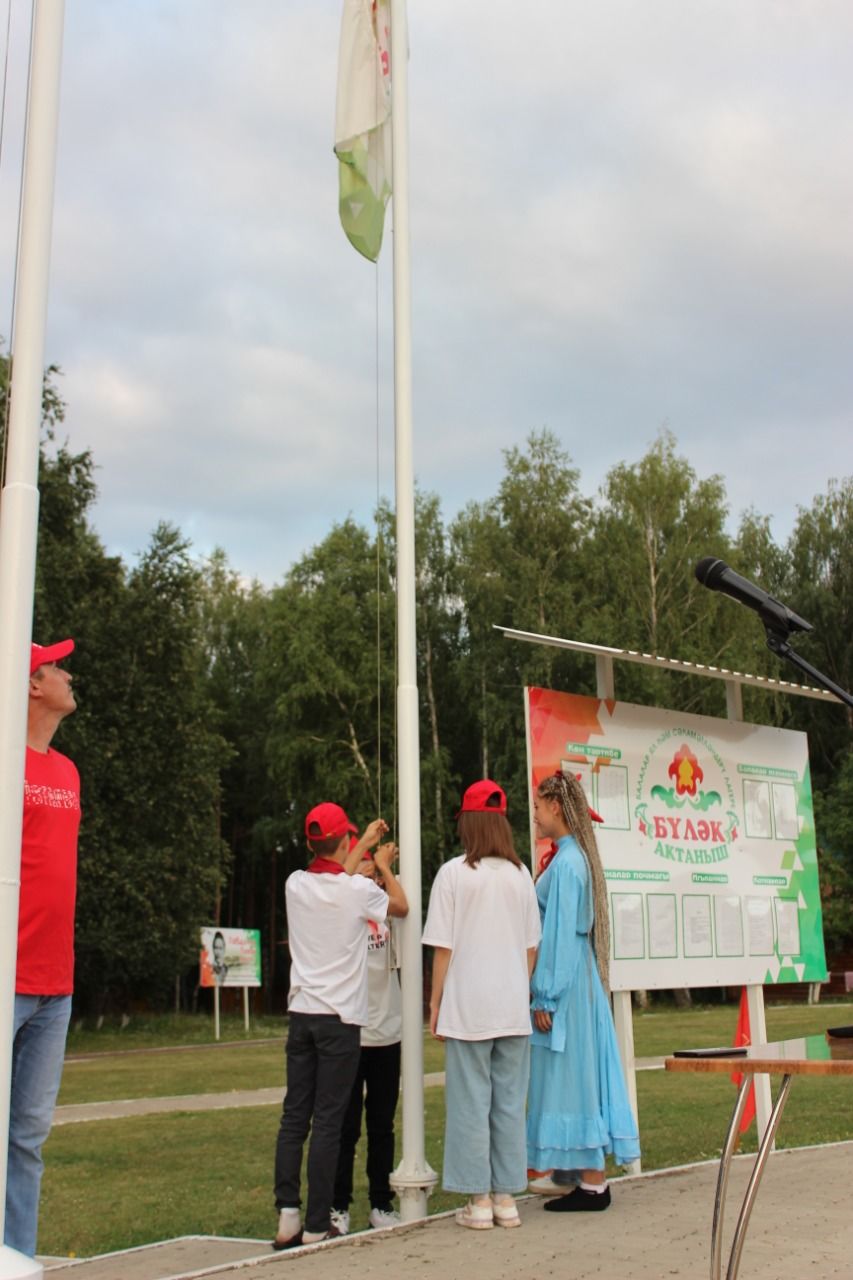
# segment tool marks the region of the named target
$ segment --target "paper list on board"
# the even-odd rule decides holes
[[[649,958],[670,958],[677,955],[676,895],[672,894],[648,894],[647,899],[649,938]]]
[[[612,924],[614,957],[618,959],[639,959],[645,957],[644,919],[643,921],[642,894],[612,894]]]
[[[744,950],[743,923],[739,897],[719,895],[714,897],[714,907],[716,950],[717,956],[741,956]]]
[[[779,953],[783,956],[798,956],[801,949],[798,904],[795,900],[776,899],[775,903]]]
[[[711,901],[709,895],[685,895],[682,899],[684,946],[685,957],[707,957],[713,954],[711,915]]]
[[[748,935],[749,955],[769,955],[773,953],[773,931],[772,900],[768,897],[751,896],[746,899],[746,908]]]

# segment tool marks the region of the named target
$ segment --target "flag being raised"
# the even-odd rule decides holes
[[[382,242],[385,210],[391,191],[391,147],[390,24],[388,0],[344,0],[340,45],[334,149],[339,161],[339,207],[342,226],[351,243],[359,252],[372,261],[378,258]]]

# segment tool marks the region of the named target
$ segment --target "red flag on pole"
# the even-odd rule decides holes
[[[741,993],[738,1018],[734,1042],[735,1047],[751,1045],[750,1026],[747,991],[744,986]],[[756,1114],[754,1079],[749,1089],[739,1127],[740,1134],[745,1133],[751,1125]],[[731,1075],[732,1082],[739,1088],[744,1074],[734,1071]]]

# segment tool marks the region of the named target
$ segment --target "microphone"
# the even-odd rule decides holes
[[[811,632],[813,626],[791,610],[780,601],[734,571],[723,560],[712,557],[705,557],[696,564],[695,571],[696,580],[709,589],[719,591],[757,612],[766,627],[776,633],[782,632],[786,636],[793,631]]]

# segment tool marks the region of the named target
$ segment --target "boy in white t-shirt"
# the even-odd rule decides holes
[[[393,926],[369,921],[366,932],[368,973],[368,1020],[361,1032],[361,1048],[358,1069],[342,1127],[340,1151],[332,1204],[331,1221],[341,1234],[348,1234],[350,1226],[349,1206],[352,1199],[355,1152],[360,1135],[363,1109],[365,1115],[367,1138],[367,1170],[370,1206],[369,1222],[372,1227],[379,1228],[395,1225],[401,1220],[393,1207],[394,1194],[389,1181],[394,1163],[394,1118],[399,1094],[402,1026],[402,1004]],[[389,865],[383,865],[381,852],[375,860],[368,854],[361,861],[357,872],[395,893],[402,892]]]
[[[353,875],[366,850],[375,845],[388,828],[382,819],[374,820],[350,851],[350,834],[356,831],[341,806],[324,802],[306,816],[305,829],[312,860],[307,869],[290,874],[285,889],[291,969],[288,1006],[287,1085],[277,1142],[275,1166],[275,1199],[280,1221],[273,1247],[279,1251],[339,1234],[329,1223],[342,1122],[359,1062],[360,1030],[368,1020],[367,963],[364,935],[368,920],[383,925],[387,915],[406,911],[402,890],[387,892],[365,877]],[[310,1128],[311,1134],[308,1156],[308,1195],[304,1229],[300,1213],[300,1178],[303,1147]],[[380,867],[396,856],[393,845],[376,851]]]

